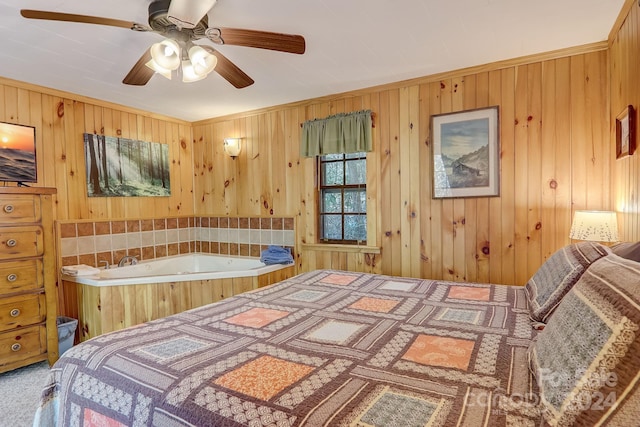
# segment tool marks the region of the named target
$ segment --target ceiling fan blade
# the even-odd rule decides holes
[[[252,85],[255,81],[245,73],[232,62],[219,52],[216,50],[208,46],[201,45],[205,50],[217,57],[217,63],[214,70],[235,87],[239,89]]]
[[[172,0],[170,3],[167,14],[167,19],[176,25],[180,28],[193,29],[215,4],[217,0]]]
[[[286,34],[255,30],[251,30],[231,28],[217,28],[220,33],[220,40],[217,41],[213,38],[211,38],[213,42],[229,45],[234,45],[273,50],[278,51],[299,54],[304,54],[306,46],[304,37],[299,35]]]
[[[135,22],[101,17],[65,13],[45,11],[22,9],[20,12],[23,17],[30,19],[48,20],[94,24],[118,27],[130,29],[138,31],[150,31],[149,28],[141,24]]]
[[[123,80],[123,83],[129,85],[142,86],[146,85],[151,78],[155,72],[150,68],[144,65],[152,59],[150,49],[147,49],[145,52],[136,63]]]

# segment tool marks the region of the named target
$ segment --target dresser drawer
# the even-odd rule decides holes
[[[29,358],[46,352],[46,331],[44,325],[37,325],[8,332],[0,333],[0,365],[7,364]]]
[[[29,195],[12,195],[10,196],[4,196],[0,201],[0,224],[6,224],[10,225],[39,222],[41,217],[40,210],[40,198]]]
[[[26,260],[0,262],[0,295],[18,292],[30,291],[42,288],[44,284],[43,264],[41,259],[28,259]]]
[[[41,256],[43,253],[43,233],[41,227],[37,226],[23,226],[21,227],[8,227],[0,228],[0,260],[13,259],[17,258]]]
[[[44,321],[46,316],[45,297],[43,293],[38,294],[29,294],[3,298],[0,301],[0,331],[5,331],[14,328],[27,326],[36,324]]]

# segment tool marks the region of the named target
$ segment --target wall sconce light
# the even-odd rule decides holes
[[[225,153],[235,160],[235,159],[239,154],[241,150],[241,138],[225,138],[223,146]]]
[[[569,238],[579,240],[603,242],[617,242],[619,239],[618,233],[617,218],[616,212],[608,211],[595,211],[577,210],[574,215]]]

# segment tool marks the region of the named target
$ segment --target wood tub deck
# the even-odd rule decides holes
[[[149,283],[103,286],[98,286],[62,279],[62,283],[66,312],[62,315],[78,319],[78,329],[76,333],[76,341],[84,341],[108,332],[118,330],[215,302],[245,292],[257,289],[289,278],[295,275],[295,265],[291,264],[274,271],[247,277],[232,277],[202,280],[164,281],[156,283]]]

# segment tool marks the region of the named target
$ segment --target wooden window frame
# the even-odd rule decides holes
[[[365,160],[365,168],[367,165],[367,152],[359,153],[343,153],[342,159],[323,160],[324,155],[320,155],[316,157],[316,174],[317,186],[316,201],[317,217],[316,222],[318,239],[317,240],[320,244],[347,245],[366,245],[368,240],[350,240],[344,239],[345,229],[345,215],[352,215],[367,216],[366,205],[364,213],[356,212],[344,212],[344,192],[351,189],[367,191],[366,178],[364,183],[360,184],[324,185],[323,182],[322,166],[326,163],[335,163],[339,162],[343,163],[343,178],[342,182],[346,184],[346,175],[347,171],[346,164],[348,161],[359,160]],[[342,202],[342,209],[340,213],[342,221],[342,235],[343,239],[323,239],[323,215],[328,214],[322,211],[323,200],[322,195],[324,190],[337,190],[338,188],[341,192]],[[358,157],[346,158],[350,154],[360,154]]]

